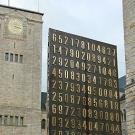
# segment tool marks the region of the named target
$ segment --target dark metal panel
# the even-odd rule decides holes
[[[49,135],[121,135],[120,114],[119,92],[118,87],[118,80],[117,57],[117,53],[116,46],[101,42],[75,35],[51,29],[49,31],[49,42],[48,65],[48,70],[49,90],[48,88],[49,96]]]

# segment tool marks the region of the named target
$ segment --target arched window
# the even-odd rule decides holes
[[[124,110],[124,119],[126,122],[126,110],[124,108],[123,112]]]
[[[41,124],[41,129],[45,129],[46,125],[46,120],[44,119],[42,119]]]

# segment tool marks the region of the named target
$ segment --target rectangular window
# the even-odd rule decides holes
[[[18,123],[18,116],[15,116],[15,124],[17,127]]]
[[[23,126],[23,122],[24,118],[22,117],[20,117],[20,125]]]
[[[18,54],[15,54],[15,62],[18,62]]]
[[[0,115],[0,125],[2,125],[2,115]]]
[[[8,116],[4,116],[4,125],[7,125],[8,123]]]
[[[10,61],[13,62],[13,53],[10,53]]]
[[[22,63],[23,63],[23,55],[20,55],[20,59],[19,62]]]
[[[8,61],[9,59],[9,53],[5,53],[5,61]]]
[[[13,116],[10,116],[10,125],[13,125]]]

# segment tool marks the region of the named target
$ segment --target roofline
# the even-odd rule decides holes
[[[11,6],[4,5],[0,4],[0,7],[8,8],[22,11],[31,13],[38,14],[43,16],[45,14],[43,13],[34,11],[20,8],[15,7]]]

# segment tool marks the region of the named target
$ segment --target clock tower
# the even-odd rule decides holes
[[[0,135],[41,135],[41,121],[40,123],[41,115],[41,109],[40,105],[41,93],[41,75],[42,41],[42,18],[43,14],[37,12],[21,9],[0,5]]]

